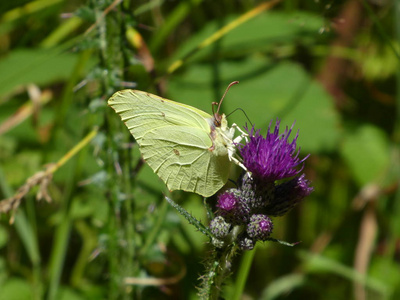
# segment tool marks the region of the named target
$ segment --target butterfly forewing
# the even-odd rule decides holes
[[[199,110],[192,110],[187,106],[180,105],[179,103],[169,100],[144,92],[132,90],[124,90],[114,94],[109,100],[109,104],[121,117],[139,144],[142,137],[149,129],[171,125],[184,126],[189,126],[201,128],[206,131],[210,131],[209,125],[206,118],[198,113]],[[203,112],[202,113],[210,118],[211,116]]]

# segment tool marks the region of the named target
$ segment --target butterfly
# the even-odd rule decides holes
[[[153,170],[166,184],[169,190],[182,190],[196,193],[204,197],[209,197],[216,193],[227,182],[230,171],[231,160],[244,168],[240,161],[234,157],[235,151],[235,143],[239,142],[246,134],[239,129],[242,134],[234,140],[236,125],[228,127],[226,116],[218,113],[219,108],[213,116],[197,108],[160,97],[143,91],[127,89],[117,92],[108,100],[108,104],[121,118],[137,142],[143,158]],[[225,95],[230,86],[239,82],[232,82],[226,90]]]

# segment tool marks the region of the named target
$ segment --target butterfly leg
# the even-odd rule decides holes
[[[229,159],[244,170],[247,174],[249,178],[252,178],[252,175],[250,171],[244,166],[242,162],[237,159],[236,157],[229,155]]]
[[[231,130],[235,131],[236,129],[241,133],[239,136],[232,140],[232,147],[229,147],[228,150],[228,154],[229,160],[233,162],[239,166],[245,171],[246,171],[250,178],[251,178],[251,171],[250,173],[246,167],[245,167],[241,161],[234,156],[236,151],[236,147],[235,145],[239,143],[244,138],[247,143],[248,141],[248,134],[241,130],[239,126],[237,124],[233,123],[231,127]],[[233,136],[233,131],[232,134]]]
[[[240,133],[240,135],[233,140],[234,143],[238,143],[244,138],[247,143],[248,141],[248,134],[242,130],[241,129],[236,123],[233,123],[231,127],[231,129],[236,130],[238,130]]]
[[[240,167],[245,171],[248,173],[249,173],[249,172],[245,166],[236,158],[233,156],[229,155],[229,159]]]

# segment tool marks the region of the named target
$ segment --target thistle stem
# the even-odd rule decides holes
[[[216,249],[213,256],[212,262],[210,262],[208,270],[205,275],[203,284],[203,288],[200,292],[200,296],[204,299],[211,300],[215,300],[219,299],[220,294],[224,280],[228,277],[231,271],[232,260],[238,249],[237,244],[233,242],[236,241],[238,236],[243,230],[243,226],[235,226],[232,230],[226,243],[228,246],[222,249]]]

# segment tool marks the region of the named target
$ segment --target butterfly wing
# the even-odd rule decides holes
[[[141,147],[143,157],[152,168],[167,185],[170,190],[183,190],[197,193],[205,197],[211,196],[223,186],[227,180],[229,172],[229,160],[227,156],[215,156],[210,149],[212,145],[210,138],[204,130],[198,128],[182,126],[167,126],[152,130],[143,137]]]
[[[230,165],[228,155],[214,155],[210,123],[213,119],[210,115],[196,108],[169,100],[144,92],[132,90],[125,90],[116,93],[110,98],[108,103],[120,116],[138,143],[144,159],[161,179],[165,182],[170,190],[182,190],[197,193],[205,197],[211,196],[225,184],[228,178]]]

